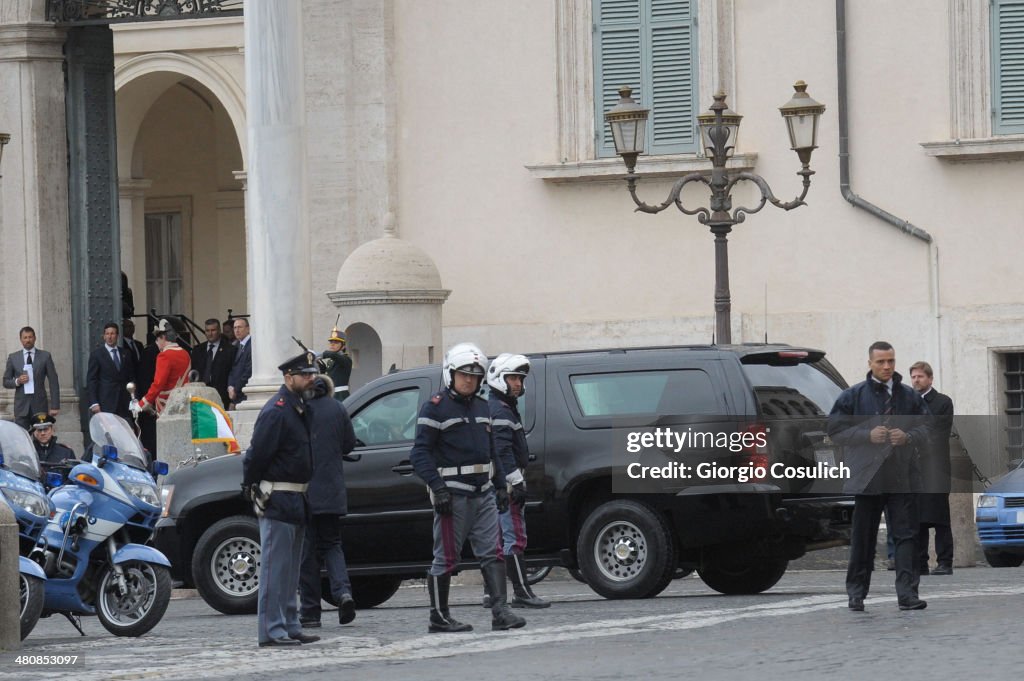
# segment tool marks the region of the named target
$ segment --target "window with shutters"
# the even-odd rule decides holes
[[[615,151],[609,130],[603,119],[604,113],[618,103],[620,86],[627,85],[633,89],[633,98],[651,111],[647,129],[646,151],[652,155],[697,152],[695,123],[697,88],[696,6],[692,0],[593,0],[595,88],[595,132],[598,155],[602,157],[615,156]]]
[[[1024,134],[1024,0],[992,0],[990,20],[991,24],[992,100],[993,133],[998,135],[1013,134]]]

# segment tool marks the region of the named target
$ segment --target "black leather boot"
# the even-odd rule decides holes
[[[428,632],[433,633],[448,633],[472,631],[472,626],[458,621],[451,616],[448,604],[451,576],[449,575],[436,576],[428,573],[427,577],[428,589],[430,600],[430,614]]]
[[[536,596],[526,580],[526,573],[525,562],[521,554],[514,554],[505,557],[506,568],[509,578],[512,583],[514,595],[510,604],[514,607],[523,607],[540,609],[550,607],[550,603]]]
[[[492,630],[504,630],[522,627],[527,623],[524,619],[513,613],[507,602],[507,592],[505,563],[494,560],[481,567],[487,590],[491,596]]]

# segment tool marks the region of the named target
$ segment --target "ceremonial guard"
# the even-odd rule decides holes
[[[143,398],[133,401],[130,406],[131,411],[135,414],[147,409],[154,411],[157,415],[161,413],[173,389],[188,383],[188,375],[191,365],[191,359],[189,353],[177,344],[177,333],[170,325],[167,319],[162,319],[153,331],[155,344],[159,351],[156,360],[155,374],[148,391]]]
[[[473,630],[471,626],[458,621],[451,615],[448,603],[451,575],[458,564],[462,547],[467,538],[480,565],[488,592],[492,598],[492,630],[503,630],[525,626],[525,620],[513,613],[507,604],[505,563],[497,561],[498,512],[506,510],[509,504],[505,476],[494,452],[487,404],[478,396],[487,367],[487,358],[479,348],[469,342],[452,346],[446,354],[442,370],[443,390],[435,394],[420,408],[411,460],[415,472],[428,486],[434,510],[433,527],[433,562],[427,576],[430,603],[429,632],[460,632]]]
[[[323,352],[321,356],[327,375],[334,385],[334,396],[338,401],[342,401],[350,395],[349,382],[353,363],[351,358],[346,351],[346,335],[335,326],[328,341],[328,349]]]
[[[304,634],[301,629],[297,596],[305,526],[310,518],[306,493],[313,469],[311,445],[311,414],[302,396],[318,374],[313,353],[304,353],[278,366],[284,377],[284,384],[261,410],[255,424],[250,446],[243,459],[243,494],[254,503],[254,509],[259,519],[261,555],[258,602],[258,643],[259,647],[296,645],[318,641],[319,637]]]

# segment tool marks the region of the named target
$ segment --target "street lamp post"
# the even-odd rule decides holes
[[[715,239],[715,281],[716,343],[731,344],[731,303],[728,266],[728,236],[734,225],[743,222],[747,214],[757,213],[768,203],[787,211],[804,204],[814,171],[809,168],[811,154],[816,147],[818,120],[826,107],[807,96],[805,82],[797,81],[793,98],[779,109],[786,122],[792,150],[796,151],[803,168],[796,173],[803,178],[803,191],[793,201],[783,202],[776,198],[764,178],[752,172],[729,173],[726,169],[727,160],[734,152],[742,116],[728,109],[723,91],[714,95],[714,102],[707,113],[698,116],[702,146],[713,164],[710,179],[704,173],[696,172],[685,175],[675,182],[666,200],[659,205],[651,206],[639,199],[636,192],[638,176],[635,171],[637,157],[643,153],[647,119],[650,111],[637,104],[631,97],[632,89],[626,86],[619,90],[620,102],[604,115],[610,126],[616,150],[626,163],[628,188],[639,212],[657,214],[673,204],[683,213],[696,216],[700,223],[708,226]],[[761,192],[760,203],[751,208],[741,206],[733,209],[731,191],[742,180],[753,182]],[[682,203],[681,190],[692,181],[705,184],[711,192],[709,207],[687,208]]]

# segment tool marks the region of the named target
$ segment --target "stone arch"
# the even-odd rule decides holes
[[[131,94],[134,99],[132,108],[123,110],[119,105],[117,126],[119,174],[123,177],[131,176],[135,143],[143,120],[150,107],[165,90],[183,77],[190,77],[209,89],[224,107],[232,123],[242,156],[243,168],[247,166],[247,141],[244,91],[226,69],[211,61],[205,61],[187,54],[164,52],[144,54],[133,58],[115,68],[115,92],[119,95],[135,86]]]
[[[380,336],[373,327],[366,323],[358,322],[349,325],[346,330],[347,345],[348,351],[353,360],[353,367],[349,382],[350,390],[354,392],[357,388],[381,376],[383,372],[382,362],[383,350]]]

